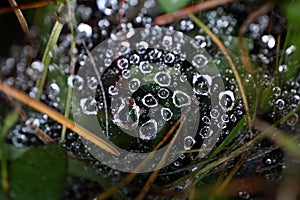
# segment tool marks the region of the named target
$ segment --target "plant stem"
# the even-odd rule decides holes
[[[75,32],[73,23],[74,17],[74,16],[71,5],[70,4],[70,0],[67,0],[68,13],[69,17],[69,24],[72,37],[71,45],[70,60],[70,76],[74,75],[76,55],[75,56],[74,50],[76,49]],[[68,86],[66,102],[64,117],[69,118],[70,112],[71,101],[73,89],[69,84]],[[61,135],[61,139],[63,140],[65,139],[66,131],[66,126],[63,126],[62,129]]]
[[[4,123],[2,127],[0,125],[1,130],[0,137],[0,142],[1,162],[1,170],[2,182],[2,186],[4,190],[6,197],[6,199],[9,199],[9,186],[8,175],[7,156],[7,151],[5,143],[5,137],[7,133],[16,123],[17,122],[20,109],[20,108],[19,104],[12,112],[7,115],[4,121]]]
[[[60,34],[63,27],[63,24],[58,21],[56,21],[51,33],[47,44],[43,55],[42,61],[44,68],[41,76],[38,80],[36,84],[37,90],[36,99],[40,99],[44,85],[46,80],[48,69],[51,59],[51,51],[53,48],[53,47],[57,42]]]
[[[19,8],[15,8],[16,7],[18,6],[15,0],[8,0],[11,6],[12,7],[15,9],[13,9],[15,13],[15,15],[16,15],[21,26],[24,32],[27,33],[29,31],[27,23],[25,18],[22,12]]]

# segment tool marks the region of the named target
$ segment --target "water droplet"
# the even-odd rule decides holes
[[[162,108],[161,111],[161,115],[165,121],[169,121],[172,117],[173,116],[173,112],[168,108]]]
[[[285,104],[284,100],[280,99],[278,99],[278,101],[277,99],[275,103],[276,105],[279,110],[283,109]]]
[[[125,79],[129,79],[131,77],[131,73],[130,70],[126,69],[125,68],[122,72],[122,77]]]
[[[171,76],[167,73],[163,72],[160,72],[156,73],[156,74],[154,78],[154,81],[161,86],[169,86],[171,81]]]
[[[98,110],[97,103],[95,99],[91,97],[86,97],[88,98],[84,98],[80,100],[80,106],[82,110],[83,113],[87,115],[97,115]]]
[[[169,94],[170,94],[169,90],[168,90],[165,88],[160,88],[158,92],[158,94],[159,98],[164,99],[168,98]]]
[[[172,53],[167,53],[164,57],[164,61],[166,64],[170,64],[174,62],[175,58],[175,55]]]
[[[281,93],[281,88],[277,86],[276,85],[273,89],[274,94],[276,97],[280,95]]]
[[[199,133],[203,138],[207,138],[211,136],[212,135],[212,131],[208,126],[204,126],[200,131],[200,133]]]
[[[140,61],[140,56],[136,54],[132,54],[131,56],[130,54],[129,60],[131,64],[138,64]]]
[[[157,99],[156,101],[155,97],[151,94],[150,93],[146,95],[142,98],[142,102],[145,106],[150,107],[156,107],[158,104]]]
[[[205,77],[198,74],[194,74],[193,76],[192,83],[193,87],[193,91],[197,94],[202,95],[207,95],[209,90],[209,84],[206,78]]]
[[[58,95],[60,92],[60,87],[55,83],[51,83],[50,86],[51,90],[53,91],[54,95]]]
[[[140,129],[139,130],[139,134],[140,138],[144,140],[148,140],[155,139],[157,134],[157,123],[154,119],[150,119],[150,120],[141,125]]]
[[[116,113],[114,114],[113,121],[115,124],[121,128],[128,130],[135,130],[138,126],[140,114],[139,116],[140,109],[139,106],[138,107],[134,101],[135,100],[124,98],[126,99],[119,99],[121,100],[121,104],[118,106],[116,105],[118,108]]]
[[[136,44],[136,49],[139,54],[144,54],[148,48],[148,46],[149,46],[147,42],[143,41],[140,42]]]
[[[118,60],[117,63],[118,68],[122,70],[126,68],[128,68],[128,60],[126,58],[122,58]]]
[[[191,104],[191,100],[190,96],[183,92],[178,90],[175,90],[172,97],[174,105],[179,108],[185,106],[189,106]]]
[[[153,68],[153,67],[148,61],[144,61],[140,63],[139,67],[140,71],[144,74],[151,73]]]
[[[276,42],[274,36],[270,35],[263,35],[261,39],[262,39],[262,42],[267,44],[270,49],[271,49],[275,46]]]
[[[91,37],[92,35],[92,27],[89,25],[84,23],[80,23],[77,28],[79,32],[83,33],[87,36],[85,37]]]
[[[192,61],[192,64],[197,68],[201,68],[205,67],[208,63],[208,59],[205,55],[201,54],[197,54],[196,57],[195,55]]]
[[[210,112],[211,119],[212,118],[214,119],[218,118],[219,114],[219,111],[216,109],[212,109]]]
[[[149,52],[150,59],[155,60],[160,58],[162,54],[162,52],[161,51],[157,49],[154,49]]]
[[[232,110],[234,106],[234,102],[235,100],[234,95],[232,91],[228,90],[229,91],[221,92],[219,95],[219,101],[220,105],[223,109],[223,110],[227,111]]]
[[[131,93],[132,91],[132,93],[136,91],[140,86],[140,80],[136,78],[133,78],[129,83],[129,89]]]
[[[290,126],[294,126],[298,121],[298,114],[295,113],[294,115],[293,113],[292,117],[291,115],[287,121],[287,124]]]
[[[162,45],[166,48],[170,47],[173,43],[173,40],[171,36],[164,36],[163,38]]]
[[[70,77],[69,75],[67,82],[69,86],[80,91],[83,89],[84,85],[84,81],[82,77],[78,75],[71,75]]]
[[[42,62],[38,61],[34,61],[31,65],[31,66],[33,69],[38,71],[39,72],[43,72],[44,66]]]
[[[98,82],[96,78],[94,77],[90,77],[87,79],[87,83],[90,90],[96,90],[97,86],[98,86]]]
[[[26,120],[25,125],[26,126],[22,128],[22,131],[28,133],[34,134],[36,130],[40,127],[40,120],[35,118],[28,118],[30,119]]]
[[[210,124],[210,118],[206,116],[204,116],[203,115],[202,120],[205,124]]]
[[[108,92],[109,94],[114,96],[118,94],[118,88],[117,88],[113,85],[112,85],[108,88]]]
[[[188,136],[184,138],[184,149],[186,150],[190,150],[195,143],[196,141],[190,136]]]

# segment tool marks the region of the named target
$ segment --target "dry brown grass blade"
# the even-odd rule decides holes
[[[236,66],[233,61],[228,51],[223,43],[211,30],[196,17],[193,15],[189,15],[189,16],[197,25],[203,29],[206,33],[214,42],[219,48],[222,52],[227,60],[232,70],[236,81],[238,85],[239,91],[241,95],[244,105],[246,113],[247,121],[249,129],[251,129],[252,125],[252,123],[251,114],[245,89],[242,81]]]
[[[44,0],[40,1],[29,3],[13,6],[5,8],[0,8],[0,14],[4,14],[10,12],[11,12],[17,9],[23,10],[37,8],[41,7],[46,6],[48,5],[57,2],[54,0]]]
[[[24,16],[21,10],[17,8],[15,9],[15,7],[19,6],[18,5],[15,0],[8,0],[12,8],[13,7],[14,9],[13,9],[15,13],[15,14],[17,17],[22,28],[25,33],[29,31],[28,26],[28,25]]]
[[[102,200],[102,199],[106,199],[114,195],[119,189],[119,188],[132,181],[138,174],[136,173],[130,173],[123,179],[112,187],[109,188],[105,190],[106,191],[102,193],[97,196],[97,199]],[[183,116],[181,116],[175,123],[168,132],[161,140],[158,144],[153,150],[146,158],[144,161],[139,164],[135,170],[136,171],[137,171],[143,167],[153,156],[156,150],[157,150],[168,140],[179,125],[183,119]]]
[[[60,113],[46,105],[30,97],[25,93],[16,89],[13,88],[0,81],[0,91],[4,92],[7,95],[37,110],[38,111],[47,115],[54,120],[59,123],[66,126],[66,127],[75,132],[79,135],[95,144],[104,150],[114,155],[119,155],[119,154],[118,150],[111,146],[109,143],[102,139],[98,137],[83,127],[66,118]]]
[[[237,0],[211,0],[209,1],[204,1],[194,5],[190,6],[187,7],[169,14],[164,14],[155,18],[154,20],[154,24],[159,25],[163,25],[185,17],[186,16],[187,16],[190,14],[194,14],[198,12],[210,9],[221,5],[235,1]]]
[[[244,66],[248,73],[252,73],[254,72],[249,56],[247,49],[244,46],[243,39],[243,35],[245,32],[248,25],[260,16],[272,10],[273,6],[273,2],[268,2],[262,6],[257,10],[251,13],[243,23],[240,28],[239,31],[239,43],[240,51],[242,55],[242,62]]]
[[[162,158],[156,167],[156,168],[151,175],[138,195],[135,199],[138,200],[140,200],[144,199],[145,195],[147,194],[156,178],[158,176],[159,170],[163,165],[166,159],[169,154],[174,143],[177,137],[181,130],[183,125],[186,118],[183,116],[182,115],[182,119],[180,124],[176,132],[167,148],[166,152],[164,153]]]

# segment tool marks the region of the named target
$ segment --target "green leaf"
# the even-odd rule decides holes
[[[29,150],[33,148],[29,147],[22,147],[22,148],[14,146],[15,145],[4,144],[4,145],[6,152],[6,157],[7,161],[11,161],[15,160],[19,158],[25,153]],[[3,151],[1,147],[0,149],[0,160],[2,160],[2,151]]]
[[[64,188],[65,187],[67,170],[67,158],[65,150],[57,144],[52,144],[50,145],[42,146],[33,148],[29,150],[25,153],[20,158],[9,163],[9,177],[10,191],[9,195],[11,200],[36,200],[45,199],[52,200],[61,199]],[[3,199],[4,197],[0,195],[0,199]]]
[[[163,10],[169,13],[173,12],[180,9],[184,7],[188,4],[189,0],[158,0],[159,5],[161,6]]]

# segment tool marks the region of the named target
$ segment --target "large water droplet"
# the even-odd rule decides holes
[[[181,91],[177,90],[175,90],[172,97],[174,105],[179,108],[185,106],[189,106],[191,103],[191,99],[189,95]]]
[[[163,72],[160,72],[156,73],[156,74],[154,78],[154,81],[161,86],[169,86],[171,81],[171,76],[167,73]]]
[[[148,93],[150,94],[145,95],[142,99],[142,103],[146,106],[150,108],[151,107],[156,107],[158,104],[157,100],[155,98],[152,94]]]
[[[133,130],[137,128],[138,127],[139,119],[140,114],[139,116],[140,107],[135,104],[134,100],[128,100],[126,97],[125,99],[121,99],[121,104],[118,109],[116,113],[114,114],[113,121],[115,124],[121,128],[128,130]]]
[[[144,140],[148,140],[155,139],[157,134],[157,124],[156,120],[152,119],[150,119],[150,120],[141,125],[140,129],[139,130],[139,134],[140,138]]]
[[[87,97],[89,98],[84,98],[80,100],[80,106],[81,108],[83,113],[87,115],[97,115],[98,110],[97,103],[95,99],[91,97]]]
[[[168,108],[162,108],[161,110],[161,114],[162,118],[166,121],[168,121],[172,118],[173,114],[173,112]]]
[[[153,68],[153,67],[148,61],[144,61],[140,63],[139,67],[140,71],[144,74],[151,73]]]
[[[193,89],[196,94],[203,95],[208,95],[209,88],[209,84],[205,77],[198,74],[194,74],[193,77],[192,81],[193,87]]]
[[[223,109],[223,110],[227,111],[232,110],[233,106],[234,106],[234,102],[235,100],[233,92],[228,90],[229,91],[221,92],[219,95],[219,101],[220,105]]]

